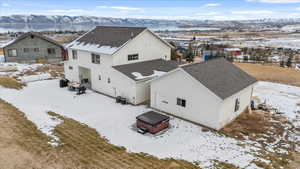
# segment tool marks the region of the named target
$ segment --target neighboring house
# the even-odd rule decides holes
[[[63,46],[62,46],[53,40],[42,35],[38,33],[29,32],[22,35],[15,40],[11,41],[7,45],[3,47],[4,51],[5,61],[8,62],[31,63],[35,63],[39,62],[44,63],[58,63],[65,59],[66,55],[66,53]]]
[[[218,58],[204,62],[183,66],[161,76],[151,80],[151,107],[205,126],[218,130],[220,129],[230,122],[246,109],[250,105],[254,84],[256,83],[256,79],[246,73],[231,63],[222,58]]]
[[[67,45],[69,60],[65,62],[64,66],[66,78],[71,81],[85,83],[92,89],[101,93],[114,97],[120,96],[125,98],[133,104],[138,104],[146,101],[150,99],[150,84],[146,82],[155,77],[175,69],[178,67],[176,63],[170,60],[172,46],[145,27],[121,27],[99,26]]]

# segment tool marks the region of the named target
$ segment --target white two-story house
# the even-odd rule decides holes
[[[69,80],[88,84],[90,88],[101,93],[114,97],[120,96],[125,98],[133,104],[137,104],[142,103],[150,99],[150,84],[146,82],[153,78],[175,69],[179,66],[176,63],[170,60],[172,46],[148,29],[144,27],[121,27],[99,26],[88,32],[68,45],[67,46],[69,59],[64,63],[65,77]]]

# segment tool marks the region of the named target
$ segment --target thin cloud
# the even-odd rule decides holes
[[[300,3],[300,0],[246,0],[246,1],[250,2],[254,2],[269,3]]]
[[[256,15],[261,14],[273,14],[273,12],[268,10],[250,10],[248,11],[232,11],[232,14],[252,14]]]
[[[97,8],[108,9],[113,9],[125,11],[135,11],[142,10],[142,8],[138,8],[123,6],[97,6]]]
[[[85,12],[85,10],[79,9],[64,9],[62,10],[50,10],[47,12],[54,13],[61,13],[59,14],[63,13],[67,14],[72,13],[80,13]]]
[[[222,4],[218,3],[208,3],[202,6],[207,7],[213,7],[220,6]]]
[[[9,7],[9,4],[7,3],[2,3],[1,6],[4,7]]]

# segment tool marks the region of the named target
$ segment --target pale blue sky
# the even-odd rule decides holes
[[[0,0],[0,15],[25,14],[67,15],[105,16],[108,17],[136,18],[165,19],[205,19],[220,20],[243,19],[274,18],[291,18],[300,17],[300,0]]]

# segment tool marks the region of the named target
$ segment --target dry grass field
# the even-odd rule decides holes
[[[270,66],[258,64],[244,63],[235,63],[236,65],[245,71],[259,80],[263,81],[267,81],[280,83],[287,84],[300,87],[300,70],[296,70],[291,68],[284,68],[277,66]]]
[[[103,138],[93,129],[74,120],[62,117],[50,111],[48,114],[63,121],[63,122],[55,128],[54,134],[60,138],[61,145],[57,147],[53,147],[49,144],[50,138],[39,131],[35,125],[25,117],[23,113],[11,105],[0,99],[0,169],[58,169],[133,169],[192,169],[197,167],[191,163],[184,161],[172,159],[161,159],[142,153],[130,153],[126,152],[125,148],[112,145],[104,138]]]

